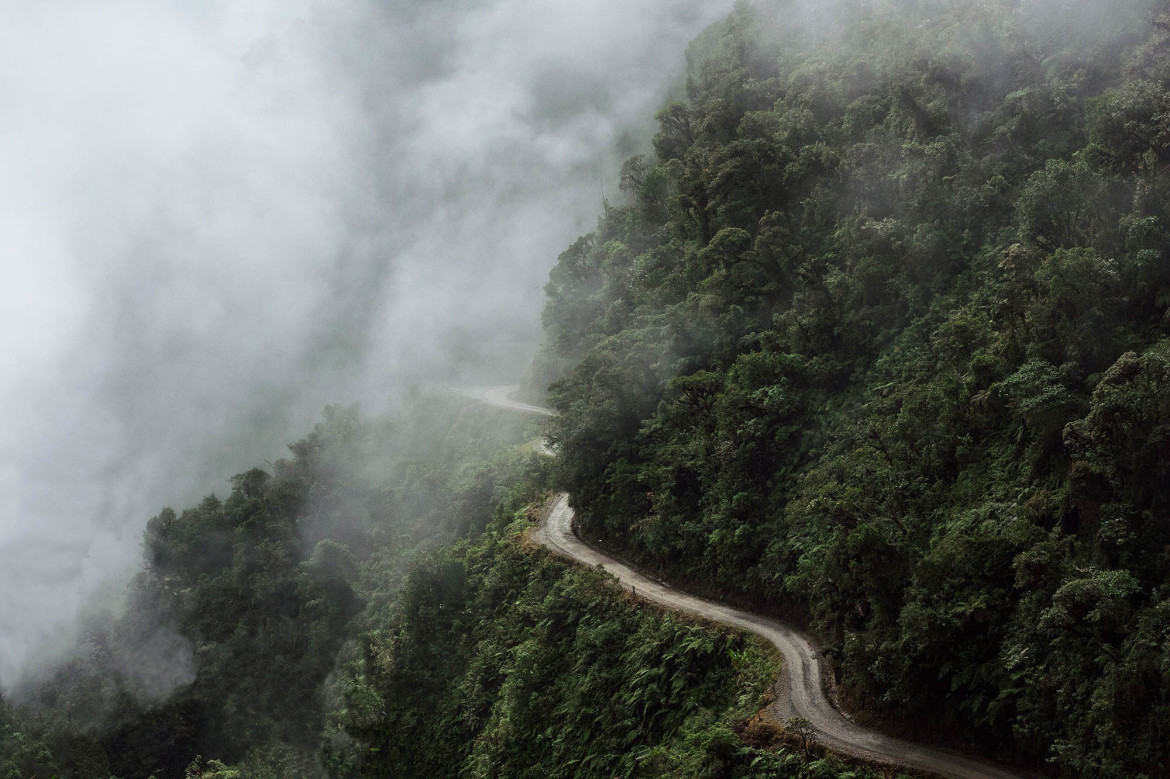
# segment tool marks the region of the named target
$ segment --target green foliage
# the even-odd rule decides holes
[[[742,3],[690,45],[685,94],[658,113],[653,155],[630,158],[620,173],[625,204],[606,205],[595,230],[561,253],[547,283],[547,348],[535,371],[552,382],[558,481],[571,491],[581,528],[634,560],[724,595],[805,618],[820,634],[846,700],[863,702],[871,714],[1070,776],[1160,776],[1170,773],[1170,338],[1170,151],[1170,15],[1160,2],[902,2],[815,5],[765,0]],[[152,518],[143,537],[146,569],[129,590],[127,616],[95,620],[78,652],[27,697],[36,706],[0,709],[0,776],[119,776],[312,775],[322,732],[324,768],[334,776],[854,776],[840,763],[746,746],[735,729],[756,707],[768,674],[750,642],[627,603],[601,576],[526,550],[517,535],[551,474],[532,458],[491,458],[499,440],[519,440],[528,422],[430,397],[394,420],[372,423],[338,407],[281,462],[235,476],[229,497]],[[132,647],[171,647],[174,674],[145,677]]]
[[[225,501],[212,496],[180,514],[166,508],[147,523],[144,539],[145,570],[130,585],[123,615],[94,618],[83,645],[26,695],[37,710],[26,723],[9,727],[0,754],[20,776],[46,775],[45,771],[98,779],[180,775],[274,777],[320,775],[318,748],[327,709],[327,679],[363,630],[394,612],[410,561],[436,545],[481,531],[503,479],[530,478],[536,490],[545,466],[530,455],[500,455],[501,443],[511,452],[533,423],[519,414],[487,411],[471,401],[450,397],[418,397],[415,407],[381,420],[364,420],[355,408],[330,407],[311,434],[290,447],[291,458],[235,476]],[[221,757],[205,765],[195,757],[202,753]]]
[[[752,639],[689,623],[657,609],[631,604],[602,572],[576,569],[541,551],[524,551],[516,535],[530,525],[521,509],[532,493],[523,489],[499,509],[489,531],[478,542],[447,548],[417,563],[408,580],[395,622],[363,637],[362,657],[347,668],[342,707],[333,716],[351,742],[333,755],[333,773],[348,776],[688,776],[771,776],[761,763],[786,765],[791,776],[828,776],[788,754],[782,759],[742,744],[732,727],[757,711],[775,673],[775,660]]]
[[[582,529],[645,565],[745,601],[803,615],[821,633],[848,697],[936,732],[1075,775],[1158,775],[1170,770],[1164,655],[1162,610],[1170,580],[1167,427],[1170,183],[1165,162],[1170,68],[1170,17],[1155,3],[987,3],[955,4],[913,2],[835,7],[827,18],[782,2],[745,3],[691,44],[686,98],[659,112],[654,159],[637,158],[626,205],[610,206],[587,242],[598,266],[620,243],[620,267],[634,269],[592,289],[588,315],[573,295],[550,295],[544,318],[552,336],[568,321],[578,336],[553,391],[562,482],[571,490]],[[653,179],[653,209],[641,196]]]
[[[636,745],[654,743],[677,730],[688,717],[706,708],[726,708],[733,699],[735,674],[729,652],[744,645],[737,637],[690,626],[655,610],[632,610],[601,574],[573,569],[545,555],[523,552],[509,527],[510,512],[500,512],[490,534],[476,544],[443,551],[415,567],[404,592],[400,616],[389,629],[369,634],[364,641],[363,661],[352,667],[340,722],[350,735],[368,746],[360,775],[598,775],[630,770]]]

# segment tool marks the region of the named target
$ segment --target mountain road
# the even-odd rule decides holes
[[[1020,779],[1021,774],[964,755],[891,737],[856,724],[832,705],[825,693],[820,656],[815,643],[800,631],[779,621],[693,596],[658,581],[588,545],[573,532],[574,517],[567,492],[557,495],[548,517],[533,533],[534,539],[556,553],[591,567],[600,566],[638,597],[664,607],[757,634],[772,643],[781,652],[786,673],[779,683],[780,693],[769,712],[782,724],[791,716],[799,716],[811,723],[812,739],[832,751],[877,764],[908,768],[930,774],[959,779]],[[495,387],[468,391],[468,395],[487,404],[520,412],[552,416],[556,412],[512,399],[517,387]]]

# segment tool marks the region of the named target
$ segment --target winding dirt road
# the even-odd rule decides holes
[[[787,677],[781,680],[784,694],[778,696],[771,712],[782,723],[790,716],[800,716],[810,721],[815,741],[835,752],[875,763],[910,768],[955,779],[1019,779],[1023,775],[954,753],[886,736],[858,725],[847,718],[830,703],[823,688],[821,665],[816,647],[808,637],[784,623],[693,596],[656,581],[584,543],[573,531],[573,514],[567,493],[560,493],[546,522],[535,531],[533,538],[555,552],[589,566],[600,566],[639,597],[668,608],[755,633],[774,644],[782,654]],[[551,416],[550,410],[513,400],[517,386],[472,390],[467,394],[489,405],[529,413]]]

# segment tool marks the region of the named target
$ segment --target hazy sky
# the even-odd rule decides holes
[[[232,474],[284,454],[284,445],[306,433],[325,403],[363,400],[369,408],[408,382],[454,380],[470,358],[481,357],[504,378],[517,378],[537,334],[542,284],[556,256],[575,236],[592,228],[602,195],[614,198],[620,159],[645,147],[652,115],[678,76],[685,44],[706,24],[730,10],[731,0],[318,0],[50,0],[38,3],[0,1],[0,523],[0,686],[12,683],[47,638],[64,636],[87,601],[112,602],[139,559],[141,528],[164,505],[185,506],[210,491],[224,494]]]

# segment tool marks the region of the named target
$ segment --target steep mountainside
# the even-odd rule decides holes
[[[775,663],[754,641],[628,600],[596,571],[576,569],[525,543],[523,533],[554,486],[569,490],[583,530],[629,559],[708,593],[804,621],[820,636],[843,698],[860,719],[922,738],[970,744],[1052,776],[1170,776],[1170,22],[1166,0],[841,0],[829,3],[753,0],[691,44],[685,93],[661,111],[652,154],[630,158],[620,171],[624,202],[605,205],[596,230],[568,247],[552,270],[534,392],[552,382],[557,465],[516,447],[538,434],[535,421],[451,397],[414,397],[398,414],[376,421],[337,407],[285,459],[234,477],[228,498],[159,514],[145,525],[143,570],[128,590],[126,613],[93,615],[75,652],[0,702],[0,777],[272,779],[295,776],[867,777],[752,721]]]
[[[1165,775],[1170,769],[1170,335],[1170,16],[1161,2],[909,2],[838,3],[815,11],[787,2],[746,3],[691,45],[686,98],[662,110],[652,156],[631,158],[621,171],[625,203],[607,206],[597,228],[563,252],[548,284],[548,349],[540,364],[554,384],[563,479],[585,528],[635,560],[714,592],[806,618],[825,640],[849,696],[874,717],[933,728],[939,738],[975,739],[1004,754],[1083,776]]]

